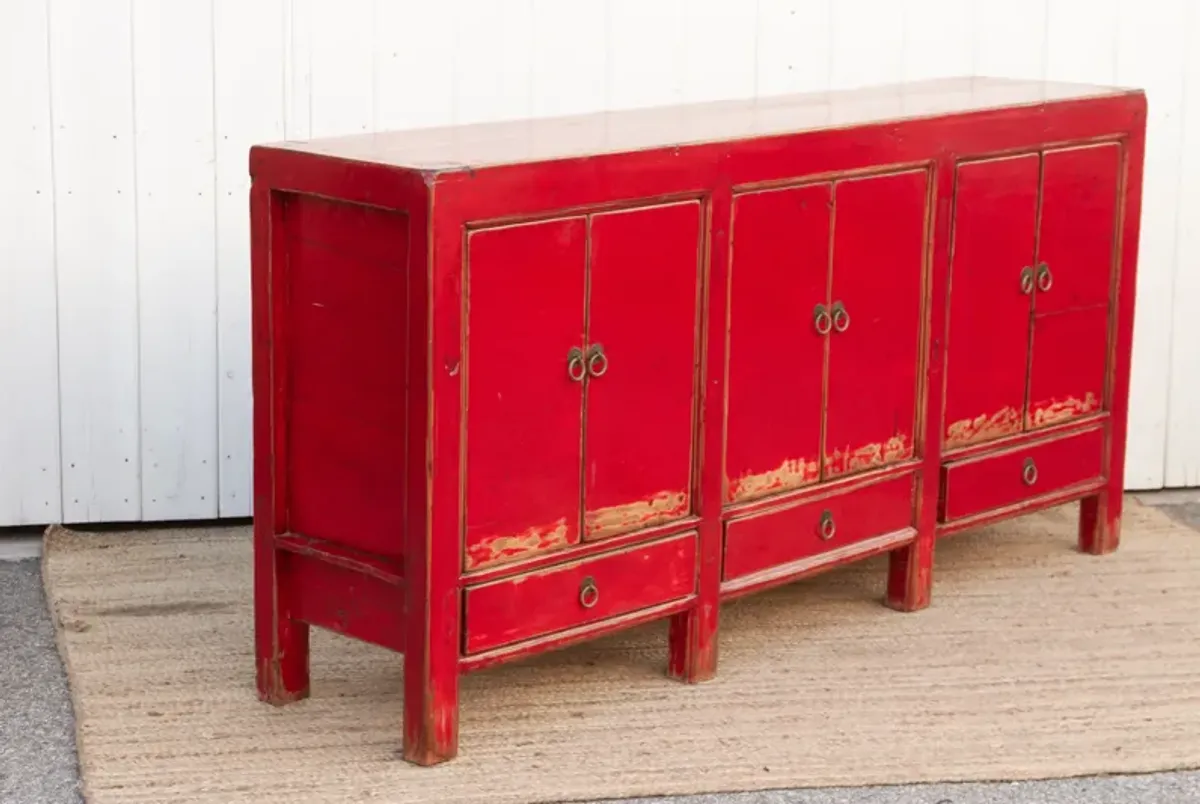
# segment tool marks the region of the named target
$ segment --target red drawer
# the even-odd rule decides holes
[[[465,596],[465,653],[471,654],[593,623],[686,598],[696,592],[697,538],[695,531],[680,536],[469,588]]]
[[[1016,504],[1103,477],[1104,429],[1095,429],[1081,433],[996,454],[949,463],[943,469],[943,485],[939,515],[942,521],[955,520]]]
[[[730,580],[843,548],[856,543],[911,527],[914,521],[914,475],[900,477],[810,502],[768,510],[728,522],[726,526],[723,579]]]

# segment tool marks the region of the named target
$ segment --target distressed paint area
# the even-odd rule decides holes
[[[1072,397],[1060,401],[1056,400],[1046,403],[1033,404],[1028,426],[1032,429],[1046,427],[1092,413],[1100,409],[1100,402],[1094,393],[1087,393],[1083,399]]]
[[[669,492],[663,491],[648,499],[587,512],[585,519],[585,536],[590,539],[598,539],[662,523],[686,514],[689,507],[688,495],[684,492]]]
[[[728,485],[727,500],[731,502],[750,500],[772,493],[788,490],[817,482],[820,478],[820,465],[817,460],[791,459],[783,462],[779,467],[766,472],[745,474],[735,480],[731,480]]]
[[[826,477],[829,478],[863,471],[897,462],[911,456],[913,447],[906,435],[896,435],[884,442],[877,442],[853,449],[849,447],[836,450],[826,455]]]
[[[530,528],[518,534],[505,536],[498,536],[477,541],[469,545],[466,552],[466,569],[471,570],[513,561],[527,555],[560,549],[569,545],[569,533],[566,518],[562,518],[551,525]]]
[[[946,432],[946,447],[960,447],[996,439],[1021,432],[1023,420],[1022,412],[1012,407],[1006,407],[991,415],[981,415],[975,418],[957,421],[949,425]]]

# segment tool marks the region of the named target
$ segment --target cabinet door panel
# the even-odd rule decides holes
[[[832,478],[904,460],[913,455],[917,396],[926,228],[927,174],[924,170],[838,182],[835,188],[834,236],[832,280],[833,330],[830,337],[823,478]],[[838,315],[839,304],[845,308],[845,318]]]
[[[469,569],[495,565],[580,541],[580,474],[583,392],[581,382],[570,379],[567,366],[569,349],[583,346],[586,221],[581,217],[477,231],[470,235],[468,249],[468,343],[465,381],[467,389],[465,566]]]
[[[1038,313],[1048,313],[1107,304],[1112,283],[1120,149],[1115,142],[1099,145],[1047,151],[1044,157],[1041,219],[1038,246],[1038,261],[1049,269],[1048,282],[1039,282],[1033,305]]]
[[[944,416],[944,443],[948,449],[983,442],[1022,431],[1028,367],[1030,297],[1022,290],[1022,271],[1032,268],[1036,235],[1039,154],[1027,154],[959,165],[957,169],[949,308]]]
[[[1038,283],[1033,302],[1035,317],[1026,427],[1032,429],[1053,425],[1093,413],[1102,408],[1107,365],[1109,300],[1112,286],[1120,146],[1107,144],[1049,151],[1044,156],[1041,222],[1038,250],[1038,269],[1049,271]]]
[[[726,501],[748,500],[815,482],[820,478],[820,440],[826,339],[813,328],[814,305],[827,303],[832,185],[825,183],[783,190],[749,193],[734,200],[727,369]]]
[[[1097,412],[1101,410],[1106,376],[1108,348],[1109,311],[1107,306],[1094,306],[1063,312],[1035,315],[1027,428],[1034,429],[1054,425]]]
[[[688,202],[594,215],[590,224],[589,355],[602,348],[604,353],[587,379],[585,469],[585,539],[604,538],[685,516],[691,509],[693,418],[697,334],[696,329],[697,290],[700,261],[700,203]]]

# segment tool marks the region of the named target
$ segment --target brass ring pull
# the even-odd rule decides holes
[[[577,347],[572,347],[568,353],[568,358],[567,369],[569,378],[573,381],[577,382],[581,382],[586,374],[586,370],[584,362],[584,354],[581,348]]]
[[[1053,284],[1053,277],[1048,265],[1045,262],[1038,265],[1037,280],[1037,287],[1040,292],[1046,292],[1050,290]]]
[[[1026,458],[1024,462],[1022,477],[1024,483],[1029,486],[1033,485],[1037,482],[1038,472],[1035,462],[1032,458]]]
[[[591,609],[598,603],[599,597],[599,593],[598,588],[593,578],[589,576],[583,579],[580,587],[579,598],[580,605],[586,609]]]
[[[1022,270],[1021,274],[1020,287],[1023,294],[1028,295],[1032,293],[1034,288],[1034,273],[1032,268],[1027,267]]]
[[[850,317],[845,307],[841,301],[834,302],[832,310],[832,325],[834,330],[840,333],[846,331],[850,324]]]
[[[587,369],[589,374],[593,377],[599,377],[606,373],[608,366],[608,359],[601,344],[594,344],[589,350],[589,354],[587,362]]]
[[[820,537],[823,541],[827,541],[833,538],[836,533],[836,525],[831,512],[827,509],[821,513],[820,523],[818,532]]]
[[[818,334],[823,336],[829,333],[832,327],[832,319],[829,313],[825,308],[823,304],[817,304],[814,309],[814,326]]]

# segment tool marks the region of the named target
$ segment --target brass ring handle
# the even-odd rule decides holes
[[[1037,482],[1038,472],[1035,462],[1032,458],[1026,458],[1023,468],[1022,475],[1023,482],[1030,487]]]
[[[581,382],[586,374],[586,370],[584,362],[584,354],[581,348],[577,347],[572,347],[568,353],[567,373],[570,379],[576,382]]]
[[[814,309],[814,326],[818,334],[823,336],[829,333],[832,327],[832,319],[829,313],[822,304],[817,304]]]
[[[583,579],[580,587],[579,596],[579,601],[581,606],[586,609],[592,608],[598,603],[599,597],[599,593],[598,588],[593,578],[589,576]]]
[[[1040,292],[1046,292],[1050,290],[1053,284],[1053,277],[1048,265],[1045,262],[1038,265],[1037,278],[1037,287]]]
[[[850,317],[845,307],[841,301],[834,302],[832,310],[832,325],[835,330],[840,333],[846,331],[850,324]]]
[[[593,377],[599,377],[606,373],[608,366],[608,359],[601,344],[594,344],[589,350],[589,354],[587,362],[588,373]]]
[[[827,541],[833,538],[836,533],[836,525],[831,512],[827,509],[822,512],[818,532],[821,539]]]
[[[1023,294],[1028,295],[1032,293],[1034,288],[1034,273],[1032,268],[1027,267],[1022,270],[1021,274],[1020,287]]]

